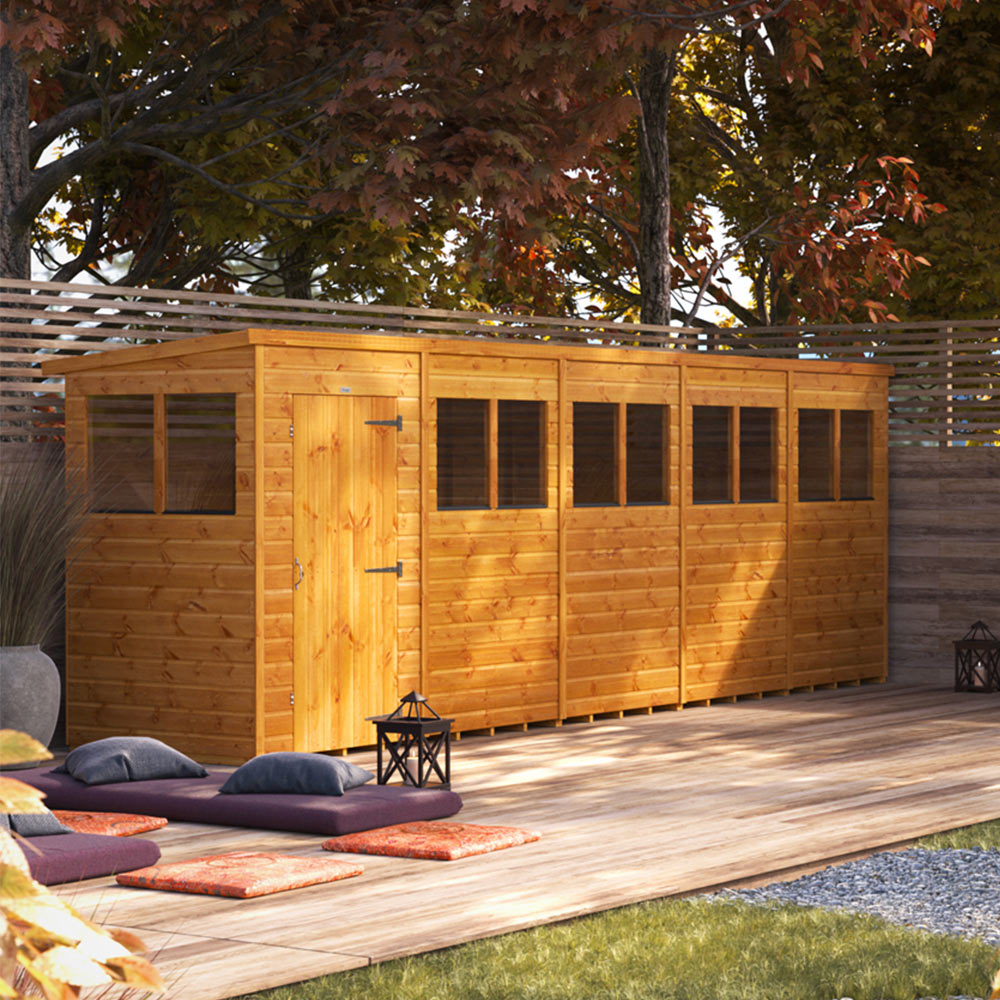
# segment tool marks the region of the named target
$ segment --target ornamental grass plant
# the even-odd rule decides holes
[[[64,474],[63,449],[55,445],[40,445],[18,451],[7,444],[0,468],[0,564],[0,646],[45,645],[62,624],[65,573],[74,556],[74,543],[88,513],[89,501],[86,485],[82,477]]]

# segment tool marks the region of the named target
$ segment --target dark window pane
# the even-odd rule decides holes
[[[103,395],[88,397],[89,443],[89,460],[93,510],[127,513],[151,513],[154,508],[154,404],[152,395]]]
[[[864,410],[842,410],[840,414],[841,424],[841,484],[840,495],[841,499],[872,499],[872,412]]]
[[[776,468],[775,453],[776,433],[775,428],[776,412],[773,408],[751,407],[740,407],[740,502],[767,502],[776,500]]]
[[[694,503],[709,503],[732,502],[731,447],[730,422],[731,408],[718,406],[693,406],[693,479],[692,486]]]
[[[799,409],[798,414],[798,469],[799,501],[833,500],[833,411],[825,409]]]
[[[488,506],[487,481],[487,425],[488,405],[486,400],[441,398],[437,400],[437,480],[439,509],[460,508],[483,508]]]
[[[544,403],[536,401],[499,400],[497,405],[498,441],[498,507],[544,506],[546,502],[545,493]]]
[[[631,504],[659,504],[668,502],[669,496],[666,454],[667,443],[666,422],[667,409],[664,405],[648,404],[626,404],[626,503]]]
[[[230,514],[235,512],[235,453],[236,447],[235,394],[177,394],[166,396],[166,489],[165,512]]]
[[[578,403],[573,403],[573,502],[575,506],[600,505],[618,505],[617,455],[617,405],[605,403]]]

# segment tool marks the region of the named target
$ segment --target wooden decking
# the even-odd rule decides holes
[[[170,996],[190,1000],[226,997],[660,896],[686,893],[808,865],[909,840],[925,833],[1000,817],[1000,697],[889,684],[831,690],[463,740],[453,748],[454,786],[466,800],[461,820],[532,827],[543,835],[539,843],[448,864],[366,856],[361,878],[245,901],[119,888],[107,878],[60,889],[85,915],[135,931],[145,940],[170,984]],[[154,836],[168,861],[248,848],[311,855],[319,850],[319,837],[172,823]],[[365,766],[371,754],[353,758]]]

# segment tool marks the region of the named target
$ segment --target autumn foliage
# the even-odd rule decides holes
[[[724,251],[711,231],[711,193],[693,191],[673,158],[670,93],[657,104],[655,64],[669,70],[664,87],[682,78],[695,48],[716,37],[770,52],[778,82],[803,89],[824,72],[824,24],[835,18],[845,25],[839,40],[863,68],[887,40],[932,52],[935,14],[955,0],[828,0],[621,0],[613,4],[589,0],[248,0],[237,5],[213,0],[42,0],[15,4],[4,21],[5,38],[29,84],[30,116],[25,172],[1,208],[15,240],[30,235],[57,277],[67,279],[120,262],[122,283],[229,288],[255,274],[306,295],[318,276],[332,294],[455,305],[463,301],[549,312],[577,310],[576,290],[624,315],[679,286],[704,293],[713,287]],[[883,291],[901,292],[920,259],[889,240],[879,229],[889,216],[919,222],[922,207],[915,170],[890,148],[871,150],[866,174],[859,160],[828,185],[806,179],[784,204],[750,227],[769,247],[773,284],[795,315],[840,319],[864,309],[880,316]],[[738,144],[741,124],[728,133],[723,108],[715,125]],[[665,271],[665,287],[654,293],[648,276]]]

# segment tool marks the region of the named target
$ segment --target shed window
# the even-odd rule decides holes
[[[626,503],[632,505],[667,503],[669,498],[668,465],[666,461],[667,435],[667,407],[659,404],[636,404],[628,403],[626,409]]]
[[[236,435],[234,394],[180,394],[166,396],[166,513],[205,513],[230,514],[235,512],[235,455]]]
[[[488,401],[481,399],[438,398],[437,403],[437,485],[439,509],[474,508],[488,508],[487,444],[488,438]]]
[[[693,409],[692,441],[693,445],[693,463],[692,494],[694,503],[732,503],[731,444],[731,430],[732,408],[721,406],[703,406],[695,405]]]
[[[762,502],[772,502],[777,499],[776,486],[776,409],[759,407],[739,407],[739,427],[740,479],[739,496],[741,503]]]
[[[845,500],[850,499],[872,499],[872,412],[865,410],[841,410],[840,418],[840,498]]]
[[[573,506],[618,505],[618,405],[613,403],[574,402],[573,408]]]
[[[827,409],[804,409],[798,410],[798,497],[800,501],[833,500],[834,496],[833,474],[834,468],[834,442],[833,423],[834,411]]]
[[[100,512],[137,513],[153,513],[154,506],[154,395],[96,395],[88,397],[89,445],[89,458],[92,510]]]
[[[498,507],[528,507],[545,505],[545,404],[539,401],[499,400],[497,404],[497,457]]]

